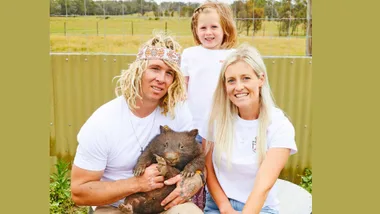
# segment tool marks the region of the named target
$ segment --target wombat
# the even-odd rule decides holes
[[[191,177],[199,170],[203,171],[205,166],[205,158],[200,144],[194,139],[198,133],[197,129],[187,132],[176,132],[167,127],[160,126],[160,134],[153,138],[152,140],[140,156],[133,170],[135,176],[139,176],[143,174],[146,168],[153,163],[158,163],[158,169],[165,179],[166,180],[180,173],[184,177]],[[163,188],[153,190],[149,192],[141,192],[130,195],[125,198],[124,202],[118,206],[120,210],[125,213],[144,214],[159,213],[164,211],[164,207],[160,203],[176,188],[176,184],[167,186],[166,184]]]

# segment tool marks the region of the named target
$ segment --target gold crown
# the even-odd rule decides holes
[[[171,49],[166,48],[162,47],[154,47],[146,46],[142,48],[141,48],[138,54],[137,55],[137,59],[140,60],[149,59],[154,59],[165,60],[178,65],[178,67],[180,67],[181,55],[173,50]]]

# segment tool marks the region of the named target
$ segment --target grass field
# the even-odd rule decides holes
[[[194,45],[190,28],[190,19],[178,18],[170,18],[157,20],[146,18],[141,18],[134,16],[113,16],[107,19],[102,17],[88,16],[86,17],[50,17],[50,36],[51,52],[71,52],[96,53],[100,52],[105,53],[114,53],[135,54],[139,46],[149,38],[154,30],[167,30],[170,34],[175,36],[184,49]],[[240,43],[247,42],[257,47],[263,55],[271,55],[278,56],[282,55],[297,56],[303,56],[305,53],[305,36],[289,37],[277,37],[277,22],[263,22],[262,30],[258,31],[252,38],[252,28],[247,37],[245,32],[240,32],[238,42]],[[298,31],[303,35],[303,30]]]

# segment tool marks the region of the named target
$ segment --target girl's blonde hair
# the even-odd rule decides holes
[[[198,20],[200,13],[206,13],[210,12],[210,9],[215,9],[218,14],[220,18],[220,23],[223,30],[223,40],[221,46],[222,49],[229,49],[235,47],[237,40],[237,32],[235,22],[233,18],[233,14],[231,8],[227,4],[219,2],[207,1],[196,9],[194,11],[191,22],[191,27],[194,41],[196,45],[202,45],[197,35]]]
[[[142,99],[142,78],[143,74],[147,67],[148,63],[148,59],[136,59],[136,61],[132,62],[127,70],[122,70],[120,76],[116,76],[115,78],[118,78],[117,85],[115,89],[115,92],[117,96],[123,95],[125,98],[130,108],[135,109],[139,107],[135,104],[137,99]],[[173,82],[170,86],[166,95],[161,98],[159,105],[163,110],[161,113],[165,115],[169,112],[174,119],[175,115],[175,107],[176,103],[181,101],[185,99],[186,90],[183,76],[181,72],[178,64],[162,59],[175,73],[174,75]],[[181,46],[171,37],[162,32],[157,32],[151,39],[141,46],[141,48],[146,47],[153,47],[158,48],[162,47],[173,50],[179,54],[181,50]]]
[[[214,139],[214,148],[217,164],[220,165],[220,162],[222,153],[226,154],[228,165],[230,166],[231,161],[232,147],[234,141],[235,123],[235,116],[238,115],[238,108],[230,100],[226,92],[225,81],[225,72],[227,67],[239,61],[242,61],[250,65],[258,78],[264,76],[264,85],[260,88],[259,103],[259,115],[258,119],[259,123],[256,142],[256,151],[258,151],[259,163],[261,164],[265,157],[267,144],[267,130],[271,120],[271,109],[276,106],[270,88],[265,64],[260,54],[257,49],[249,45],[243,44],[237,48],[237,50],[230,54],[225,61],[222,67],[217,86],[214,94],[213,101],[208,128],[208,138]],[[211,147],[208,141],[207,150]]]

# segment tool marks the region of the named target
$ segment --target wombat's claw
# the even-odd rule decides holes
[[[161,164],[162,165],[166,165],[166,163],[165,159],[155,154],[154,155],[156,158],[157,163],[160,165]]]
[[[183,177],[191,177],[196,173],[192,172],[186,171],[182,171],[181,174]]]
[[[119,206],[119,210],[123,212],[123,213],[132,214],[133,214],[133,210],[132,205],[128,204],[120,204]]]
[[[164,176],[165,176],[168,171],[165,159],[155,154],[154,154],[156,158],[157,164],[158,162],[157,168],[161,175]]]
[[[135,177],[136,176],[139,176],[143,174],[145,170],[145,168],[141,167],[136,168],[133,172]]]

